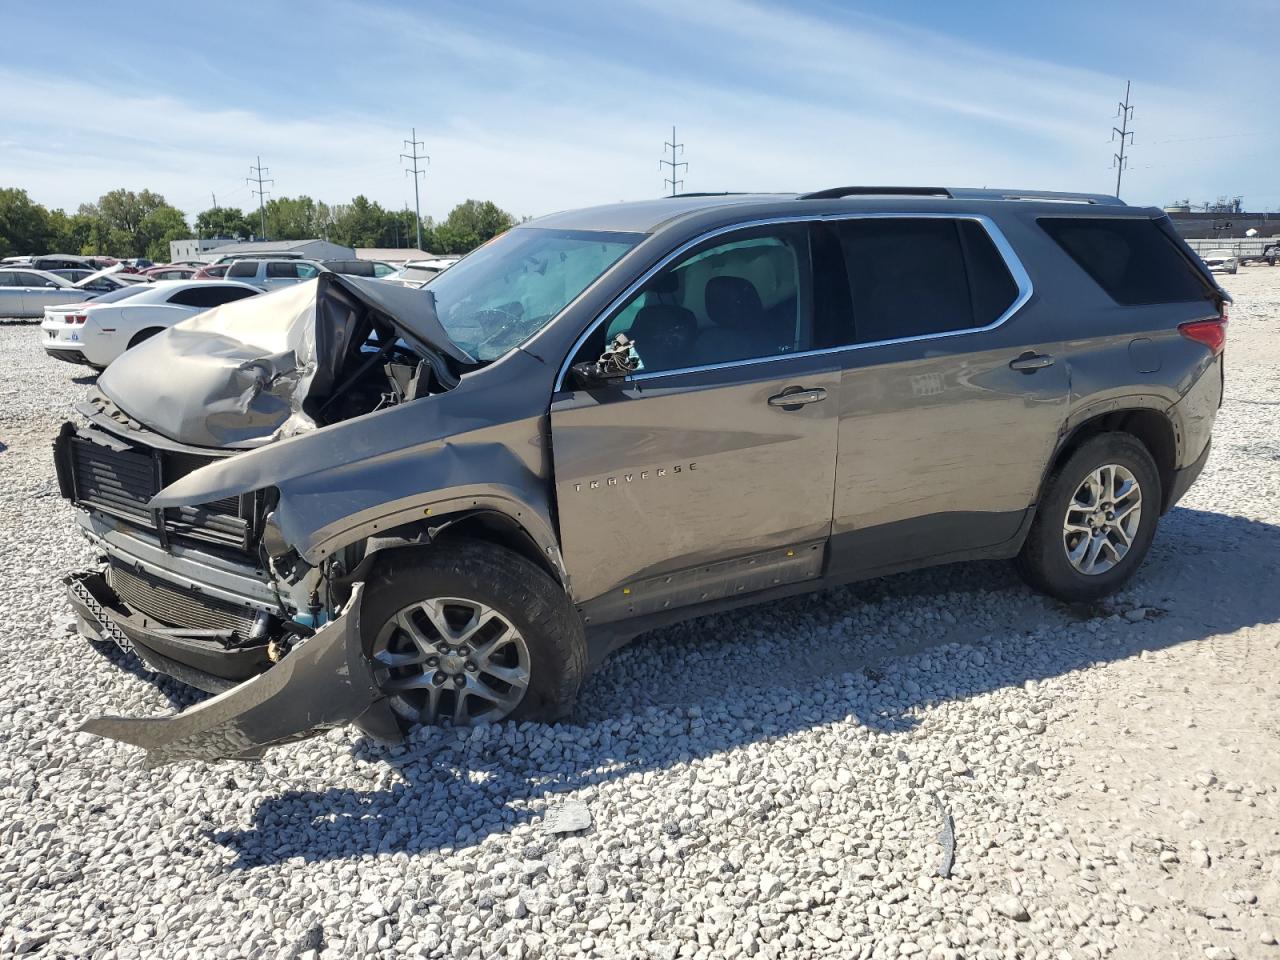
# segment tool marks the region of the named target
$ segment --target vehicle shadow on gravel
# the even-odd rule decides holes
[[[585,685],[578,714],[559,726],[505,724],[471,730],[420,732],[404,746],[390,749],[362,739],[354,752],[363,761],[390,764],[403,780],[383,789],[295,789],[259,801],[252,827],[209,834],[212,839],[237,853],[238,868],[300,858],[313,861],[471,845],[540,817],[558,795],[851,719],[878,733],[909,733],[922,706],[958,700],[1280,619],[1280,526],[1195,509],[1177,509],[1167,516],[1143,569],[1125,594],[1126,601],[1069,606],[1032,594],[1004,563],[960,565],[878,580],[707,618],[648,634],[607,662]],[[529,833],[524,855],[537,860],[551,838]]]

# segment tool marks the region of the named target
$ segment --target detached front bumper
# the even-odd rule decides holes
[[[88,633],[136,654],[148,667],[218,695],[181,713],[155,718],[102,717],[86,721],[81,730],[139,746],[147,750],[146,765],[153,767],[184,759],[258,759],[269,747],[301,740],[353,721],[374,738],[394,742],[400,738],[396,721],[375,681],[360,641],[359,618],[362,587],[357,585],[343,613],[259,675],[238,684],[174,661],[156,650],[167,636],[142,626],[114,598],[101,575],[89,573],[67,578],[71,603]]]

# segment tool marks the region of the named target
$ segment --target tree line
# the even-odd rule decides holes
[[[81,204],[74,213],[44,207],[19,188],[0,188],[0,256],[53,253],[145,257],[160,262],[169,260],[169,241],[199,236],[262,237],[260,212],[230,207],[212,207],[197,214],[193,228],[183,213],[153,191],[112,190],[93,203]],[[266,239],[283,240],[319,238],[350,247],[416,247],[415,213],[388,209],[360,194],[348,203],[331,205],[306,196],[273,198],[264,205]],[[427,217],[422,220],[422,248],[437,254],[463,254],[516,224],[516,218],[490,201],[467,200],[456,206],[440,224]]]

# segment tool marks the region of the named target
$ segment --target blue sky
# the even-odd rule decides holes
[[[685,190],[812,189],[851,183],[911,183],[1108,191],[1114,187],[1109,131],[1126,79],[1134,82],[1136,140],[1123,194],[1131,202],[1156,204],[1242,193],[1249,208],[1280,209],[1280,132],[1273,53],[1280,34],[1280,0],[1081,2],[897,2],[764,4],[745,0],[616,0],[612,2],[232,2],[189,5],[64,3],[7,5],[2,19],[9,39],[0,72],[7,107],[0,128],[0,185],[25,187],[40,202],[68,208],[118,186],[155,189],[189,213],[218,204],[253,207],[244,178],[257,154],[275,180],[272,192],[341,202],[360,192],[389,206],[412,204],[413,190],[397,156],[414,125],[430,157],[422,211],[438,217],[466,197],[492,199],[519,215],[656,195],[664,189],[658,159],[673,122],[686,146]]]

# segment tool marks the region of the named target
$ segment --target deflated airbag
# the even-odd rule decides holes
[[[100,376],[98,388],[123,411],[155,432],[178,442],[205,447],[251,447],[317,427],[303,406],[309,396],[325,397],[332,388],[360,321],[372,313],[389,321],[411,343],[464,366],[475,362],[449,339],[436,316],[432,293],[377,281],[325,273],[316,280],[299,283],[268,294],[245,298],[201,313],[126,351]]]

